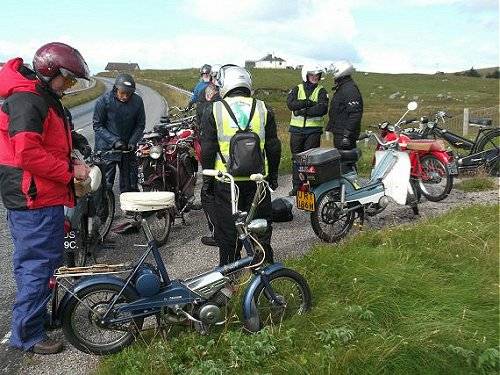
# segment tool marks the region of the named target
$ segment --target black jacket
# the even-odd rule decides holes
[[[349,75],[338,80],[334,88],[334,93],[330,103],[329,116],[329,121],[326,130],[353,140],[358,138],[360,132],[361,122],[363,111],[363,100],[360,92],[356,84]]]
[[[219,151],[219,147],[216,124],[213,113],[213,106],[207,106],[203,114],[201,125],[201,130],[200,139],[202,151],[201,160],[202,169],[213,169],[215,165],[216,157]],[[274,114],[270,108],[266,106],[268,111],[265,128],[265,152],[268,163],[269,172],[268,177],[268,181],[276,180],[278,176],[278,171],[281,155],[281,143],[277,135],[277,129]],[[228,95],[231,96],[249,96],[240,92],[235,92]]]
[[[318,102],[314,102],[309,99],[301,100],[297,99],[298,93],[298,84],[289,93],[287,99],[287,105],[290,111],[303,111],[303,115],[306,117],[320,117],[326,115],[328,110],[328,95],[326,89],[322,88],[318,94]],[[304,83],[304,90],[308,98],[310,97],[317,85],[313,85],[308,82]],[[303,129],[311,131],[312,130],[322,132],[322,128],[315,129],[311,128],[307,129]],[[303,130],[295,127],[290,127],[290,130],[297,131]]]

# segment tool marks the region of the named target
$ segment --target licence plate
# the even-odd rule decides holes
[[[302,210],[314,212],[315,210],[315,198],[314,193],[301,191],[299,190],[296,195],[296,202],[297,208]]]
[[[448,169],[450,174],[453,175],[458,175],[458,167],[456,161],[455,161],[448,163]]]

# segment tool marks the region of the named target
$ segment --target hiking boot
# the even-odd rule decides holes
[[[216,241],[215,240],[213,236],[203,236],[201,239],[201,241],[204,245],[209,246],[217,247],[218,246]]]
[[[44,355],[55,354],[61,352],[63,348],[63,345],[61,341],[54,340],[49,338],[46,338],[46,339],[35,344],[30,350],[32,352],[38,354]]]

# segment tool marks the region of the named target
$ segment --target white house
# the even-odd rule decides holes
[[[255,61],[255,68],[270,68],[285,69],[286,67],[286,60],[276,56],[271,55],[273,54],[269,54],[257,61]]]

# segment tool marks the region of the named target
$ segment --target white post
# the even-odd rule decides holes
[[[463,136],[467,136],[468,134],[469,123],[470,115],[469,108],[464,108],[463,119]]]

